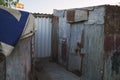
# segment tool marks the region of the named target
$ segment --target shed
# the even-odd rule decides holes
[[[16,10],[7,8],[6,7],[0,6],[0,80],[31,80],[32,78],[32,64],[34,56],[34,18],[31,13],[23,11]]]
[[[120,80],[120,69],[119,71],[120,65],[120,8],[119,6],[105,5],[100,5],[102,6],[97,6],[81,8],[70,9],[60,10],[54,10],[53,16],[54,14],[53,21],[53,26],[54,34],[52,35],[53,47],[52,54],[53,52],[53,58],[57,61],[62,65],[64,66],[69,70],[76,73],[80,76],[81,76],[81,80]]]

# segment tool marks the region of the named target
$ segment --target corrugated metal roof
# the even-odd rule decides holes
[[[53,14],[49,14],[39,13],[33,13],[34,17],[37,18],[35,17],[44,18],[52,18]]]

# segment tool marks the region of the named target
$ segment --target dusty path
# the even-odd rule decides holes
[[[37,65],[35,69],[36,69],[35,72],[35,74],[36,80],[80,80],[80,78],[72,73],[64,69],[64,68],[53,62],[45,61],[46,60],[42,61],[39,61],[36,63]]]

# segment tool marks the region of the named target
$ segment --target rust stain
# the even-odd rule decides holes
[[[105,52],[109,52],[113,50],[114,50],[114,35],[105,35],[104,42],[104,50]]]
[[[104,42],[104,48],[105,54],[104,55],[104,59],[107,60],[110,55],[110,54],[114,54],[115,51],[120,52],[120,35],[119,34],[115,34],[113,35],[105,35]]]
[[[74,10],[68,10],[67,13],[67,22],[72,23],[74,22],[75,12]]]
[[[59,18],[57,16],[53,16],[53,21],[52,19],[53,24],[52,33],[52,57],[57,63],[58,59],[58,31],[59,27],[58,29],[59,23]]]
[[[104,40],[104,48],[103,61],[104,59],[103,67],[103,69],[106,63],[106,59],[107,60],[109,56],[110,58],[112,54],[114,56],[111,58],[112,60],[112,69],[118,73],[116,70],[117,69],[118,71],[116,64],[116,63],[118,64],[117,60],[118,61],[120,61],[117,57],[118,57],[117,53],[118,55],[120,52],[120,7],[116,6],[106,6],[105,9],[105,15],[104,19],[105,17],[105,21],[104,34],[105,32],[104,37],[105,35]]]
[[[119,50],[120,52],[120,35],[116,35],[116,47],[115,47],[117,51]]]
[[[105,66],[106,62],[109,57],[111,53],[114,49],[114,35],[105,35],[104,40],[104,48],[103,61],[103,66],[102,70],[103,68],[102,72],[103,70],[102,77],[101,75],[102,80],[104,80],[104,74]]]
[[[62,53],[62,60],[64,64],[67,60],[67,39],[65,37],[62,41],[61,51]]]
[[[105,13],[105,34],[120,34],[120,7],[116,6],[106,6],[105,10],[106,8]]]

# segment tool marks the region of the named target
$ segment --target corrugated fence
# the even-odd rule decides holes
[[[37,58],[46,57],[50,57],[51,55],[51,38],[52,24],[52,15],[48,14],[41,14],[37,13],[39,14],[34,14],[35,18],[36,25],[34,26],[36,26],[35,31],[36,31],[35,34],[35,51],[36,51],[35,55]]]

